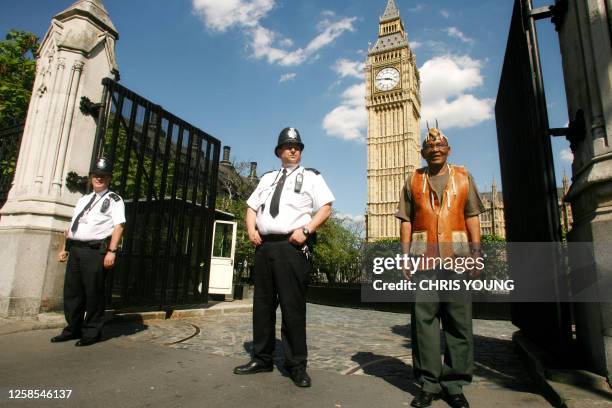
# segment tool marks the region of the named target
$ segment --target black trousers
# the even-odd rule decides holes
[[[66,320],[68,324],[64,329],[64,333],[79,336],[85,339],[99,339],[104,322],[105,308],[105,278],[106,274],[103,265],[104,254],[100,254],[100,250],[87,247],[72,247],[67,264],[64,286],[64,311]]]
[[[306,295],[311,267],[311,261],[305,257],[301,250],[285,240],[276,242],[265,242],[256,249],[254,272],[254,282],[255,286],[253,312],[253,358],[265,364],[272,364],[276,338],[275,334],[276,316],[276,309],[280,303],[282,317],[281,336],[285,361],[285,366],[289,371],[300,366],[305,368],[307,363],[306,324]]]

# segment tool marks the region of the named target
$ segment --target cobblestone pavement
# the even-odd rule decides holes
[[[308,304],[307,323],[309,354],[309,367],[333,371],[348,375],[373,375],[404,388],[411,382],[412,370],[409,315],[369,310],[339,308],[312,304]],[[187,319],[147,321],[139,327],[130,326],[129,339],[156,343],[183,349],[197,350],[216,355],[248,359],[252,340],[251,312],[205,316]],[[500,321],[474,320],[475,354],[475,365],[474,386],[497,389],[501,388],[525,391],[536,391],[514,351],[511,339],[512,333],[518,329],[509,322]],[[281,340],[277,340],[276,365],[282,366]],[[277,315],[277,338],[280,339],[280,328],[281,316],[279,311]]]

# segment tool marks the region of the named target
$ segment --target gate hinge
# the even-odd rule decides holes
[[[99,114],[102,104],[100,103],[93,103],[87,96],[83,96],[80,101],[80,110],[83,114],[87,116],[91,116],[94,118],[98,118]]]
[[[586,135],[586,123],[584,117],[584,111],[581,109],[577,109],[574,119],[570,121],[568,127],[562,128],[552,128],[548,129],[549,136],[565,136],[570,143],[571,152],[575,152],[579,144],[585,139]]]
[[[537,20],[548,18],[551,18],[551,21],[554,25],[557,32],[563,23],[566,14],[568,10],[568,0],[555,0],[555,4],[532,9],[528,12],[528,17]]]

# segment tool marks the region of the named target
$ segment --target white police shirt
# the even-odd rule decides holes
[[[111,235],[115,226],[126,222],[124,204],[123,200],[115,193],[106,190],[99,193],[92,192],[80,198],[74,210],[71,222],[68,228],[68,238],[77,241],[91,241],[104,239]],[[93,195],[97,195],[89,209],[85,211],[79,222],[78,230],[73,234],[71,228],[77,217],[90,201]]]
[[[325,205],[333,202],[335,198],[323,178],[317,171],[299,166],[287,169],[287,175],[279,203],[279,214],[275,217],[270,216],[270,204],[277,184],[282,175],[282,169],[265,173],[260,180],[258,185],[247,201],[247,205],[257,213],[256,222],[258,230],[261,235],[276,234],[288,234],[297,229],[303,227],[311,221],[313,212]],[[302,178],[302,185],[300,191],[296,192],[296,180],[300,174]]]

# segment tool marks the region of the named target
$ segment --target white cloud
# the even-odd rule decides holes
[[[349,140],[361,141],[365,140],[365,131],[367,127],[367,113],[365,107],[365,83],[361,82],[346,89],[342,94],[342,103],[326,115],[323,121],[323,127],[328,135],[338,137],[342,139]]]
[[[565,162],[572,163],[574,159],[574,156],[570,148],[567,148],[560,151],[560,156],[561,160]]]
[[[215,31],[223,32],[235,26],[242,27],[254,27],[258,25],[260,19],[266,16],[275,4],[275,0],[192,0],[192,4],[193,12],[198,15],[208,28]]]
[[[353,23],[356,21],[356,17],[344,18],[337,21],[333,21],[326,18],[317,24],[317,28],[322,32],[310,41],[305,50],[309,54],[316,52],[321,48],[329,44],[346,31],[354,31]]]
[[[410,41],[409,44],[411,49],[414,50],[422,46],[422,43],[418,41]]]
[[[411,8],[407,9],[408,12],[418,12],[423,10],[424,9],[424,5],[422,4],[417,4],[417,5]]]
[[[294,73],[287,73],[280,76],[279,83],[281,83],[293,80],[296,76],[298,74]]]
[[[303,63],[309,59],[316,59],[318,51],[334,42],[339,36],[348,31],[354,31],[353,24],[357,17],[336,18],[334,13],[330,11],[321,12],[322,19],[316,26],[319,33],[303,48],[288,49],[294,46],[293,40],[265,27],[259,22],[275,7],[275,0],[192,0],[193,13],[200,17],[205,26],[213,31],[224,32],[230,28],[235,27],[243,29],[249,41],[248,46],[251,50],[254,57],[258,59],[264,59],[269,63],[284,66],[295,66]]]
[[[470,127],[489,119],[493,118],[493,111],[494,99],[480,98],[466,92],[483,85],[484,81],[481,72],[482,63],[467,56],[453,56],[447,55],[433,58],[424,63],[420,70],[422,97],[422,109],[421,116],[424,120],[433,121],[437,118],[443,130],[454,127]]]
[[[474,40],[473,39],[468,37],[456,27],[449,27],[445,29],[444,30],[448,36],[455,38],[457,38],[463,42],[466,43],[473,44]]]
[[[347,220],[354,223],[365,223],[365,217],[363,214],[359,214],[355,215],[346,213],[338,213],[334,215],[337,219],[346,220]]]
[[[446,10],[440,10],[440,14],[445,18],[449,18],[450,17],[450,13]]]
[[[342,58],[343,59],[338,59],[332,68],[335,72],[339,74],[341,78],[347,77],[347,76],[361,79],[364,75],[365,62],[353,61]]]

